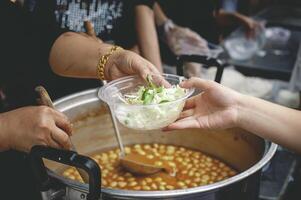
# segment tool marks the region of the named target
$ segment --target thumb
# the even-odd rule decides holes
[[[198,89],[204,90],[209,89],[209,88],[215,86],[213,85],[218,84],[212,81],[202,79],[194,77],[190,79],[181,83],[180,86],[184,88],[190,88],[194,87]]]

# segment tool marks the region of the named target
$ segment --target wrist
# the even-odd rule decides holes
[[[240,128],[245,129],[247,124],[249,123],[248,120],[250,113],[250,107],[249,109],[250,104],[249,102],[251,97],[243,94],[239,94],[237,100],[237,119],[236,126]]]
[[[114,60],[116,60],[116,57],[115,57],[122,48],[118,46],[114,45],[115,46],[110,45],[106,45],[102,51],[102,52],[106,52],[101,55],[100,56],[97,66],[97,75],[100,80],[105,81],[103,80],[108,80],[110,79],[109,74],[110,69],[114,63]],[[117,57],[118,59],[118,56]]]
[[[104,74],[105,80],[107,80],[111,81],[112,79],[112,69],[119,69],[119,66],[125,66],[129,63],[125,63],[127,62],[126,56],[125,58],[124,53],[128,50],[124,50],[124,49],[120,47],[121,48],[116,49],[109,57],[107,62],[104,68]]]

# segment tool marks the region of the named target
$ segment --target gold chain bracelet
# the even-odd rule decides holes
[[[120,47],[115,45],[116,46],[111,47],[110,51],[106,54],[101,56],[97,65],[97,73],[100,80],[105,80],[105,75],[104,70],[105,72],[105,66],[108,61],[109,57],[116,51],[123,48]]]

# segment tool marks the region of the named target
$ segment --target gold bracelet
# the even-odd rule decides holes
[[[105,80],[105,75],[104,70],[105,72],[105,66],[108,61],[109,57],[116,51],[123,48],[120,47],[115,45],[114,45],[107,54],[101,56],[97,65],[97,73],[100,80]]]

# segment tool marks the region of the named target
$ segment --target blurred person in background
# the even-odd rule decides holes
[[[34,145],[44,145],[66,149],[70,148],[69,137],[71,133],[71,125],[65,115],[47,107],[41,106],[33,106],[35,102],[34,88],[38,85],[43,85],[47,87],[48,82],[47,75],[52,71],[60,76],[109,80],[129,75],[137,74],[144,78],[149,74],[161,74],[155,66],[135,53],[103,42],[93,36],[83,33],[76,33],[61,29],[58,24],[44,17],[48,13],[29,12],[9,0],[1,0],[0,5],[0,24],[2,28],[0,34],[1,61],[0,66],[0,105],[2,105],[0,112],[0,178],[1,198],[12,200],[28,199],[32,200],[40,199],[40,194],[35,185],[26,152]],[[109,54],[109,58],[104,64],[101,58]],[[68,87],[64,85],[60,87]]]
[[[234,11],[229,12],[222,9],[221,4],[222,2],[218,0],[203,0],[205,1],[191,0],[184,1],[178,0],[157,0],[154,9],[156,23],[159,28],[161,34],[161,38],[165,39],[167,45],[161,44],[161,49],[163,60],[170,65],[175,65],[175,55],[184,54],[182,53],[189,54],[193,53],[195,54],[206,55],[209,51],[207,41],[211,43],[218,44],[221,40],[225,30],[229,27],[241,25],[246,29],[246,33],[250,37],[254,36],[255,29],[260,25],[252,19],[246,16]],[[188,43],[190,43],[191,51],[187,50],[189,48],[184,49],[185,45],[180,42],[184,40]],[[191,76],[201,73],[195,69]],[[186,13],[192,13],[187,15]]]

